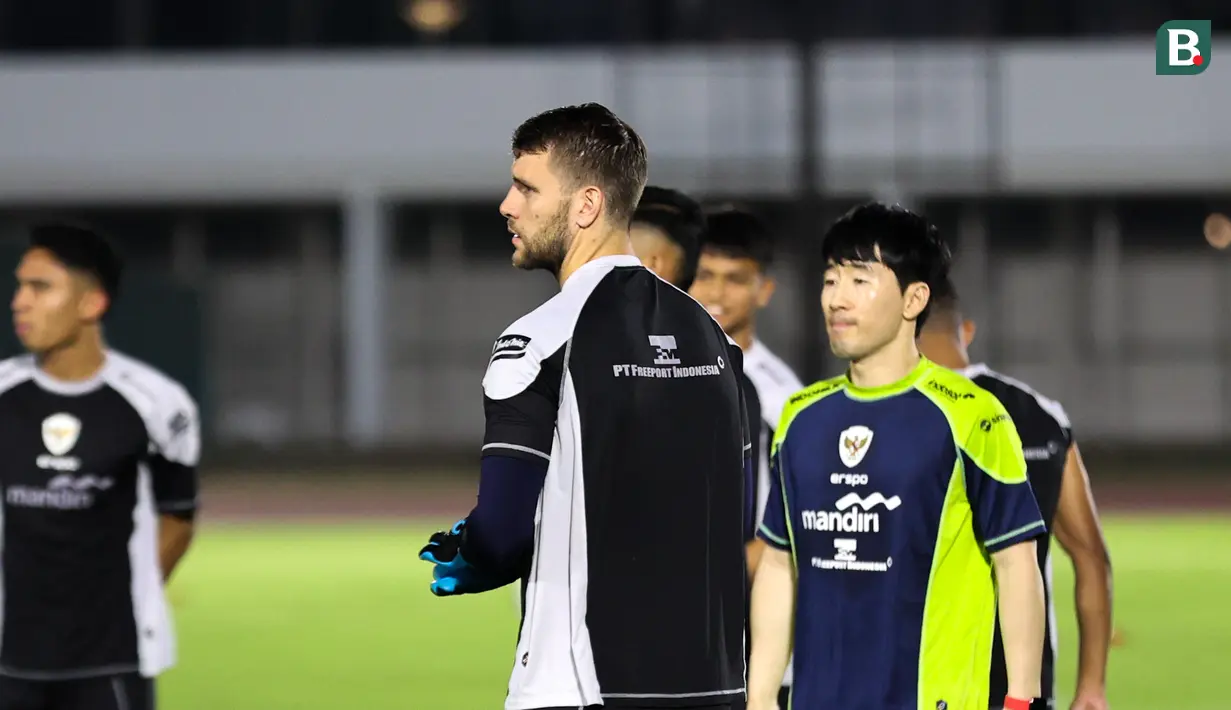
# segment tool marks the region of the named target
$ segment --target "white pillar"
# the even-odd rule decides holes
[[[348,193],[344,206],[344,229],[342,291],[342,313],[345,389],[344,435],[346,443],[355,448],[372,448],[381,442],[385,417],[385,391],[388,371],[385,320],[387,262],[390,258],[388,223],[385,203],[377,190],[362,185]]]

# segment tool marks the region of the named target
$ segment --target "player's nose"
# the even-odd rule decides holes
[[[853,304],[851,297],[851,290],[849,284],[844,281],[839,281],[828,290],[828,310],[832,311],[845,310],[849,310]]]
[[[824,310],[831,318],[836,315],[849,313],[852,309],[852,304],[848,299],[844,299],[836,296],[828,300],[828,304],[824,304]]]
[[[22,288],[18,288],[15,292],[11,301],[11,310],[15,313],[20,313],[29,310],[30,306],[30,299],[28,293],[28,289]]]
[[[510,220],[516,220],[515,199],[514,189],[510,189],[506,196],[499,206],[499,211],[501,215]]]

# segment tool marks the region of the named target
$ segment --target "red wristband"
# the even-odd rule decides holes
[[[1015,698],[1011,696],[1006,696],[1004,700],[1003,706],[1005,710],[1030,710],[1032,700]]]

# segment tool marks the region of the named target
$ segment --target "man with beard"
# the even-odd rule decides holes
[[[420,556],[434,565],[432,592],[438,596],[484,592],[523,578],[523,618],[505,708],[686,707],[728,710],[744,706],[743,617],[746,599],[744,543],[752,522],[752,506],[742,492],[751,447],[741,388],[742,353],[696,301],[648,271],[631,251],[629,224],[647,179],[646,149],[634,130],[599,104],[554,109],[529,119],[513,133],[512,185],[500,208],[513,235],[515,267],[550,271],[562,286],[559,294],[512,324],[496,341],[483,382],[486,423],[477,506],[449,531],[434,534]]]

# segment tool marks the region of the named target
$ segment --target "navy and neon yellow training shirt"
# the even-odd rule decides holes
[[[905,380],[875,389],[857,388],[846,376],[819,382],[789,399],[772,445],[773,486],[759,534],[769,545],[792,552],[798,576],[794,642],[793,710],[838,707],[848,710],[986,710],[989,706],[989,669],[997,599],[989,554],[1044,534],[1045,526],[1026,477],[1026,466],[1016,428],[998,399],[964,377],[923,359]]]

